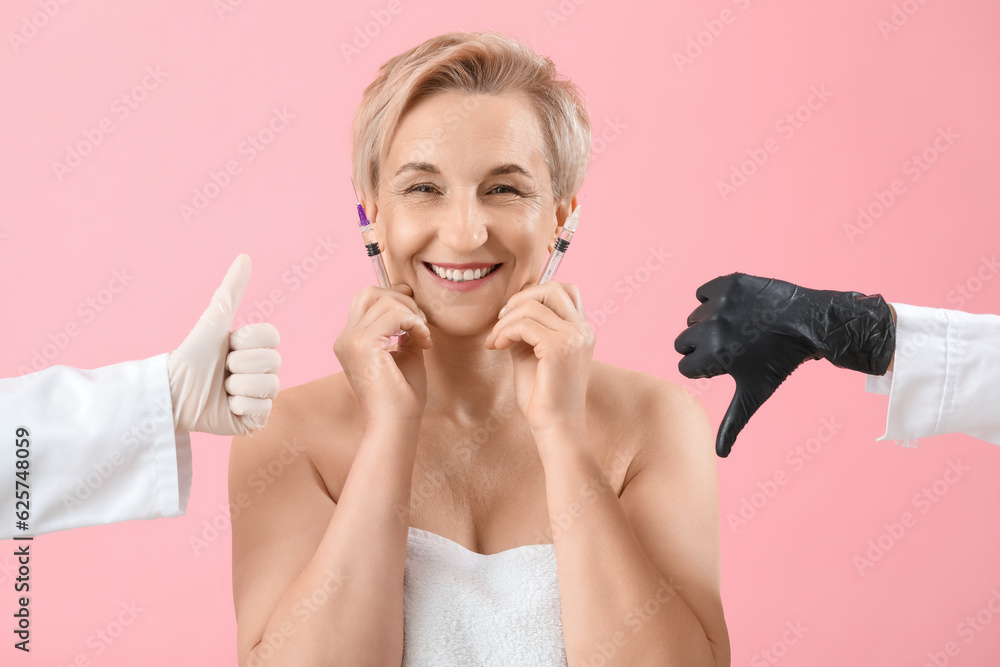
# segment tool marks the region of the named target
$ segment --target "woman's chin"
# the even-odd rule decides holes
[[[492,332],[495,325],[498,320],[497,314],[502,306],[489,307],[483,306],[476,308],[447,306],[433,311],[428,310],[426,306],[420,306],[428,315],[428,323],[432,340],[437,336],[472,339],[477,338],[485,340]]]

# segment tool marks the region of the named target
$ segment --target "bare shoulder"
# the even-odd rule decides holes
[[[338,457],[343,454],[341,443],[349,440],[358,413],[354,394],[344,373],[337,373],[280,391],[274,400],[267,426],[252,435],[234,438],[230,461],[230,472],[242,469],[255,470],[301,456],[312,465],[323,480],[329,493],[338,477]],[[340,492],[330,494],[335,499]]]
[[[357,408],[355,396],[343,371],[280,391],[272,407],[272,419],[276,417],[285,427],[291,422],[305,420],[310,423],[326,420],[340,422],[356,414]]]
[[[652,418],[670,417],[679,421],[693,421],[707,420],[704,410],[691,392],[679,385],[651,374],[595,361],[592,366],[590,386],[588,392],[588,405],[593,406],[602,414],[616,415],[630,422],[649,424]]]
[[[603,419],[609,428],[624,434],[635,444],[625,480],[626,484],[644,462],[644,458],[653,453],[669,457],[678,457],[715,455],[712,446],[706,447],[706,437],[711,441],[711,431],[708,417],[699,402],[691,392],[679,385],[654,375],[595,361],[592,369],[590,386],[588,392],[588,407]]]

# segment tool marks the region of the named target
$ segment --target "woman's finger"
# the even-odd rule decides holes
[[[548,307],[560,317],[568,321],[580,321],[584,319],[582,307],[578,308],[577,303],[568,291],[567,285],[575,289],[575,285],[550,282],[549,283],[529,285],[511,297],[508,301],[503,311],[504,315],[521,304],[528,301],[536,301]],[[577,290],[577,300],[579,298]]]
[[[515,342],[521,341],[533,347],[540,346],[544,341],[559,337],[558,333],[546,327],[534,319],[521,318],[505,326],[498,334],[494,344],[495,349],[501,350],[505,349]]]
[[[389,312],[396,312],[401,317],[411,315],[417,317],[421,317],[422,311],[416,310],[410,307],[405,303],[393,298],[385,296],[375,303],[370,308],[356,325],[360,329],[367,328],[384,315]]]
[[[389,290],[379,286],[369,285],[353,297],[348,317],[348,326],[357,325],[363,320],[368,310],[377,302],[387,297],[400,302],[413,312],[422,313],[413,298],[397,289],[404,286],[395,286]]]
[[[413,338],[415,342],[430,336],[430,331],[425,321],[414,313],[404,312],[394,309],[385,313],[366,329],[373,333],[376,338],[383,339],[384,346],[388,347],[390,342],[389,338],[397,331],[402,330],[407,332],[408,337]]]
[[[507,324],[522,318],[530,318],[535,319],[554,332],[561,331],[566,322],[548,307],[535,300],[527,300],[516,306],[513,310],[506,312],[495,325],[486,341],[487,346],[496,340],[497,335]]]

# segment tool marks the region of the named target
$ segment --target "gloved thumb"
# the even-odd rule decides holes
[[[737,381],[736,390],[733,398],[722,421],[717,435],[716,450],[719,457],[727,457],[738,435],[746,425],[751,417],[760,407],[773,390],[764,396],[758,396],[753,392],[748,390],[747,386]]]
[[[202,315],[198,324],[199,328],[204,323],[227,332],[231,330],[234,317],[248,283],[251,271],[251,264],[250,257],[243,252],[234,260],[222,282],[215,292],[209,305]]]

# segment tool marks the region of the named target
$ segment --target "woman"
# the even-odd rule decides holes
[[[518,42],[494,33],[451,33],[433,39],[386,62],[366,92],[355,117],[353,171],[367,214],[376,224],[393,288],[367,287],[353,298],[346,326],[333,346],[344,372],[279,393],[268,427],[252,441],[234,438],[230,474],[233,521],[234,592],[240,665],[612,665],[730,665],[729,640],[721,604],[716,465],[707,417],[687,392],[658,378],[593,361],[594,341],[575,285],[536,282],[560,225],[574,207],[589,155],[591,125],[576,86],[558,78],[552,64]],[[388,351],[389,337],[400,328],[407,332],[398,351]]]

